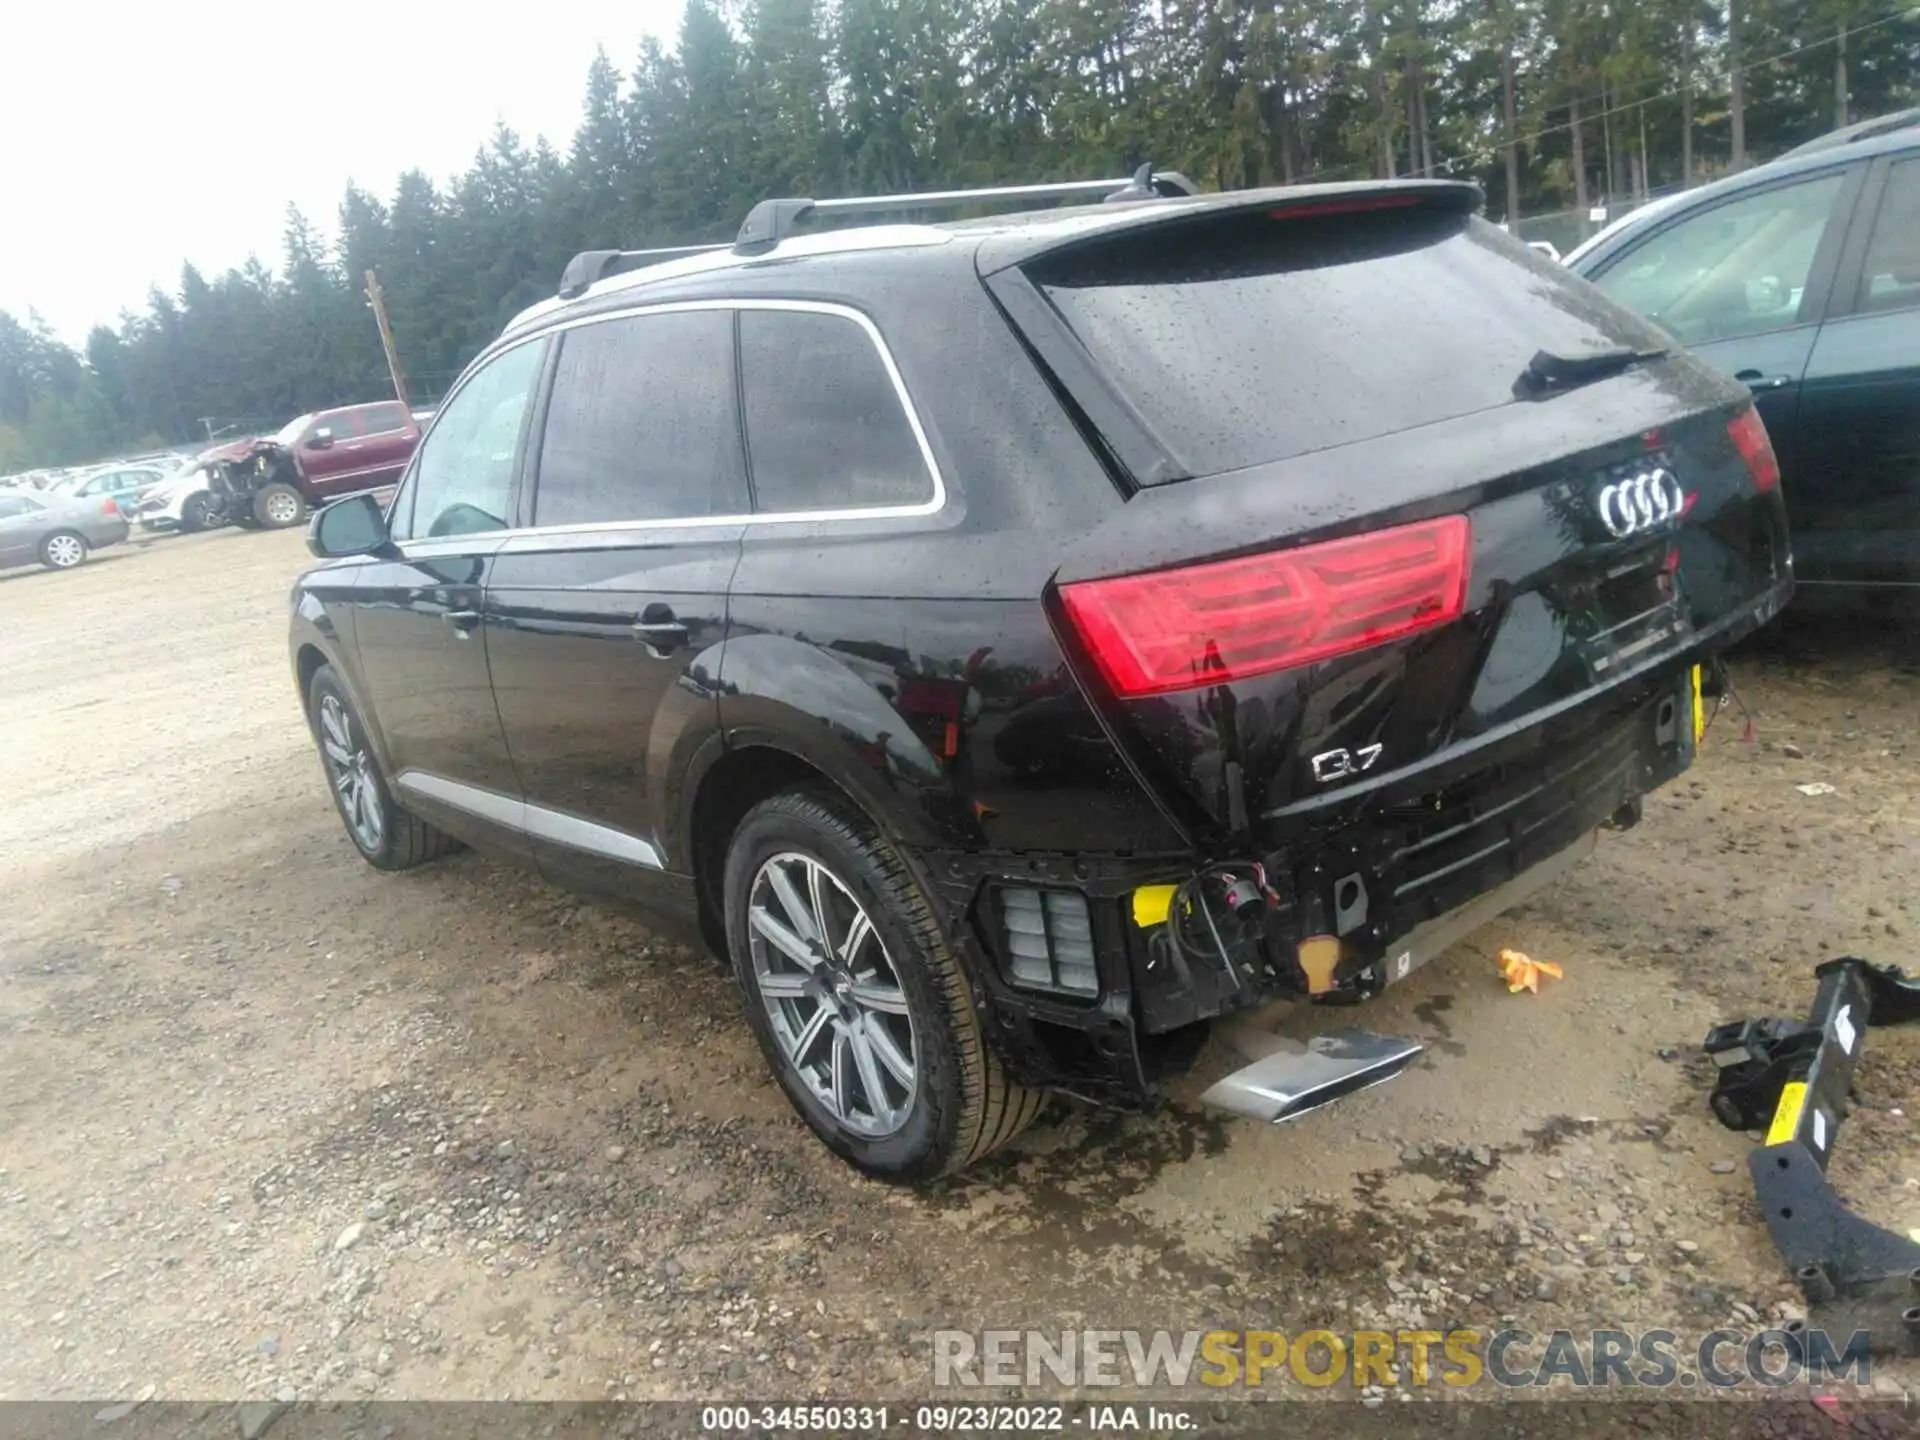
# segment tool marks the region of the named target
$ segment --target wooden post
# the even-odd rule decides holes
[[[1742,57],[1740,0],[1727,0],[1728,43],[1727,47],[1730,101],[1731,167],[1735,172],[1744,169],[1746,161],[1745,122],[1745,71]]]
[[[401,367],[382,291],[376,272],[370,269],[365,273],[366,293],[374,312],[396,397],[405,406],[411,409],[404,373]]]

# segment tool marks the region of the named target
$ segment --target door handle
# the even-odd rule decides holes
[[[454,628],[457,634],[462,638],[469,636],[478,626],[482,617],[477,610],[457,609],[444,612],[442,616],[443,620]]]
[[[657,654],[662,655],[668,654],[686,644],[689,638],[688,626],[676,621],[655,621],[651,622],[635,622],[632,627],[635,637]]]
[[[1735,373],[1734,378],[1746,383],[1752,392],[1759,393],[1784,388],[1793,382],[1793,376],[1788,374],[1766,375],[1756,369],[1745,369]]]

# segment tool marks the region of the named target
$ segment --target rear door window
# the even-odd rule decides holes
[[[1862,268],[1856,305],[1859,311],[1897,310],[1920,305],[1920,158],[1900,160],[1889,168]]]
[[[1515,402],[1518,380],[1537,351],[1565,354],[1662,345],[1657,333],[1593,299],[1590,291],[1485,222],[1456,213],[1396,207],[1335,212],[1264,211],[1145,228],[1034,262],[1026,270],[1110,380],[1146,421],[1176,461],[1176,478],[1242,468],[1406,430]]]
[[[404,428],[408,422],[408,414],[405,408],[398,403],[370,406],[359,414],[364,433],[369,435],[390,432]]]
[[[860,323],[846,315],[807,311],[745,309],[740,314],[740,354],[745,423],[756,509],[766,514],[916,506],[933,501],[935,482],[894,381],[872,337]]]
[[[746,514],[748,505],[734,382],[732,313],[716,309],[636,315],[589,324],[568,331],[562,340],[540,448],[535,497],[535,523],[540,526],[673,520]]]

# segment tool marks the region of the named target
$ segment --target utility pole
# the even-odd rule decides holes
[[[1848,122],[1847,25],[1843,17],[1838,27],[1834,69],[1834,128],[1844,127]]]
[[[1517,138],[1516,83],[1514,51],[1510,33],[1503,35],[1501,61],[1506,193],[1506,217],[1510,231],[1520,220],[1518,144]]]
[[[1728,0],[1727,8],[1731,146],[1731,168],[1736,171],[1744,169],[1746,161],[1745,128],[1745,76],[1741,44],[1741,17],[1739,0]]]
[[[1694,27],[1691,19],[1682,32],[1682,190],[1693,188],[1693,94],[1692,90],[1693,68],[1692,52]]]
[[[401,367],[381,287],[376,272],[370,268],[365,274],[366,294],[374,312],[392,382],[396,396],[403,406],[410,406],[404,373]]]

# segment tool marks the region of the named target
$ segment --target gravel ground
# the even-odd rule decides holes
[[[0,1334],[0,1398],[644,1398],[925,1396],[935,1327],[1445,1327],[1756,1329],[1800,1311],[1749,1194],[1742,1138],[1711,1119],[1699,1037],[1722,1017],[1805,1011],[1813,963],[1843,953],[1901,959],[1920,930],[1920,651],[1908,630],[1794,618],[1735,667],[1755,738],[1723,712],[1696,768],[1569,878],[1372,1005],[1361,1023],[1428,1043],[1409,1075],[1286,1128],[1264,1129],[1203,1113],[1192,1098],[1232,1061],[1216,1046],[1170,1108],[1121,1119],[1061,1103],[1011,1152],[958,1180],[915,1194],[864,1182],[811,1141],[765,1073],[729,977],[713,960],[471,854],[398,878],[360,864],[328,803],[287,672],[285,588],[306,559],[298,535],[226,532],[110,549],[78,573],[0,576]],[[1920,1100],[1920,1033],[1875,1033],[1834,1181],[1881,1224],[1920,1227],[1920,1142],[1902,1105]],[[1566,967],[1540,997],[1508,996],[1494,970],[1503,944]],[[1878,1368],[1883,1392],[1920,1384],[1912,1361]]]

